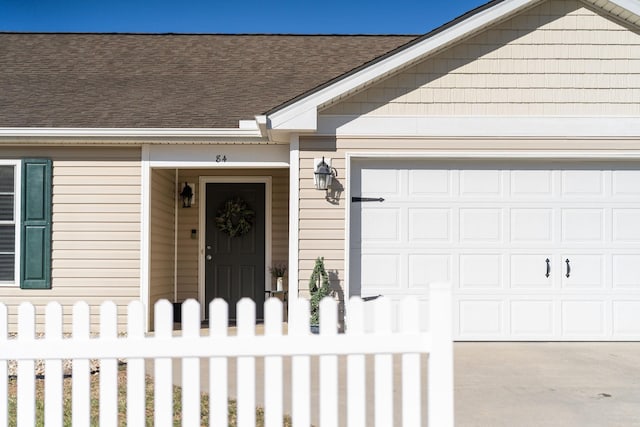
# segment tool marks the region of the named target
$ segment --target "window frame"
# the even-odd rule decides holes
[[[21,225],[22,221],[21,214],[22,190],[22,161],[18,159],[0,159],[0,166],[14,166],[14,210],[13,221],[0,220],[0,225],[14,225],[14,277],[12,281],[0,280],[0,287],[20,287],[21,261]]]

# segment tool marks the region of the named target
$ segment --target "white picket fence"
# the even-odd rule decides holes
[[[393,426],[393,354],[402,354],[401,411],[404,426],[423,426],[427,420],[421,419],[422,407],[421,385],[426,376],[428,380],[428,426],[453,426],[453,368],[451,296],[448,286],[432,285],[429,308],[430,332],[420,332],[418,302],[410,297],[401,303],[399,332],[391,330],[391,305],[384,297],[368,304],[375,304],[375,332],[365,333],[364,304],[360,299],[351,299],[346,306],[346,333],[337,332],[337,304],[327,298],[321,305],[321,331],[319,335],[310,334],[307,300],[291,301],[287,336],[282,333],[282,303],[274,298],[265,303],[264,335],[255,336],[255,304],[249,299],[238,303],[237,336],[228,336],[227,304],[217,299],[210,304],[210,333],[201,337],[200,308],[196,300],[183,303],[182,336],[173,336],[172,304],[163,300],[155,306],[155,330],[153,336],[145,336],[143,306],[137,301],[128,306],[127,337],[118,337],[116,305],[108,301],[100,306],[100,337],[91,338],[89,328],[89,306],[83,301],[73,306],[72,338],[63,338],[61,305],[53,302],[46,307],[44,338],[35,339],[35,309],[30,303],[24,303],[19,306],[17,338],[9,340],[7,330],[7,308],[0,303],[0,397],[0,425],[8,425],[8,360],[17,360],[17,426],[35,425],[35,395],[34,360],[45,359],[45,392],[44,417],[47,426],[62,426],[63,384],[62,359],[73,359],[72,384],[72,422],[74,426],[90,426],[90,359],[100,359],[100,383],[99,422],[102,427],[118,425],[117,386],[118,359],[127,359],[127,426],[145,426],[145,359],[154,359],[154,426],[173,426],[172,357],[182,360],[182,426],[200,426],[200,358],[209,358],[210,426],[228,426],[228,358],[237,358],[237,426],[255,427],[255,385],[256,357],[264,357],[264,382],[269,388],[264,400],[265,426],[281,426],[283,421],[283,357],[291,356],[291,417],[294,426],[310,426],[310,357],[319,355],[319,415],[321,427],[338,426],[338,356],[347,355],[347,426],[366,426],[366,404],[374,405],[375,427]],[[374,402],[366,402],[365,355],[374,355]],[[428,372],[422,372],[420,357],[428,352]]]

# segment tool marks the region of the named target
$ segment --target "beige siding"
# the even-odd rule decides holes
[[[199,209],[201,201],[199,197],[199,177],[204,176],[272,176],[272,234],[271,249],[273,262],[286,262],[288,258],[288,221],[289,179],[288,170],[284,169],[232,170],[216,171],[204,170],[179,170],[179,183],[188,182],[196,184],[196,206],[189,208],[179,208],[178,213],[178,279],[179,301],[198,297],[198,237],[191,239],[191,230],[196,229],[198,234],[203,231],[199,225]]]
[[[598,14],[579,1],[550,0],[431,57],[395,76],[391,77],[352,97],[323,111],[323,114],[352,115],[588,115],[640,115],[640,34],[638,28],[630,29],[613,20]]]
[[[153,307],[158,300],[163,299],[173,301],[174,297],[175,235],[175,205],[176,201],[175,180],[175,172],[171,170],[153,170],[151,174],[151,205],[150,260],[150,274],[149,307]],[[150,310],[150,324],[153,324],[153,310]]]
[[[140,274],[140,150],[115,148],[76,148],[0,147],[0,158],[48,157],[53,159],[52,286],[51,290],[22,290],[17,287],[0,287],[0,300],[8,305],[10,316],[10,329],[15,330],[15,316],[18,304],[26,300],[35,304],[38,315],[37,324],[42,327],[45,303],[56,300],[63,305],[65,315],[65,328],[69,328],[71,320],[71,304],[83,299],[91,305],[92,327],[98,329],[98,307],[104,300],[113,300],[118,306],[118,312],[123,329],[127,303],[139,298]]]

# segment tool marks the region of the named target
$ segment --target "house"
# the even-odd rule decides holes
[[[249,296],[261,302],[270,283],[269,266],[287,261],[289,298],[304,296],[315,257],[323,256],[339,298],[383,294],[395,299],[410,294],[426,298],[428,282],[446,281],[454,284],[455,337],[460,340],[636,340],[640,339],[640,1],[636,0],[495,0],[423,36],[150,35],[108,34],[0,34],[0,196],[3,200],[0,298],[14,317],[17,304],[25,299],[36,303],[115,300],[123,314],[128,300],[141,299],[149,309],[156,300],[196,298],[204,305],[213,298]],[[335,177],[326,191],[315,187],[322,160]]]

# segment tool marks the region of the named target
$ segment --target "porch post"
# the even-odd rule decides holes
[[[289,283],[289,300],[298,300],[299,280],[299,264],[298,259],[299,253],[298,249],[299,245],[299,137],[296,133],[290,137],[289,186],[289,253],[288,257]]]
[[[151,191],[150,184],[151,180],[150,157],[150,152],[149,145],[143,145],[141,157],[141,212],[140,255],[140,302],[142,303],[144,314],[144,328],[145,332],[149,332],[149,285],[150,263],[150,230],[151,212],[150,208],[151,198]]]

